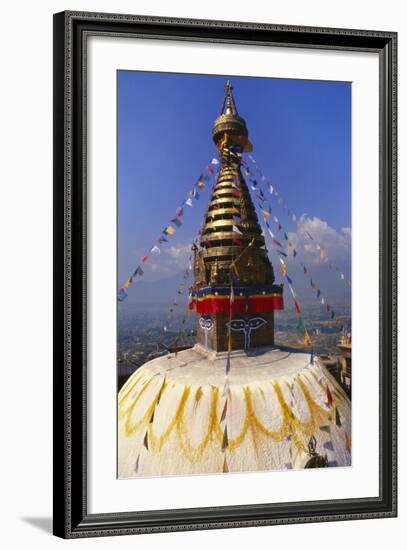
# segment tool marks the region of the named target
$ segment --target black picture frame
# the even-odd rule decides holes
[[[54,15],[54,345],[54,535],[68,538],[297,523],[392,517],[397,515],[397,401],[396,392],[397,344],[396,323],[397,287],[396,168],[397,34],[393,32],[274,25],[235,22],[183,19],[67,11]],[[166,40],[200,41],[337,50],[378,52],[380,60],[380,159],[380,273],[380,358],[380,495],[376,498],[357,498],[338,500],[149,511],[126,513],[89,514],[87,510],[87,432],[86,299],[87,295],[86,188],[86,66],[88,37],[102,33],[111,36],[148,36]]]

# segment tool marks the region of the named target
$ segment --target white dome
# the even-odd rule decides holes
[[[247,354],[241,351],[231,352],[230,374],[225,374],[227,353],[208,354],[198,344],[194,348],[152,360],[137,370],[129,379],[119,393],[118,406],[119,429],[118,434],[118,473],[120,478],[147,476],[259,471],[304,468],[310,458],[309,441],[315,441],[315,452],[327,458],[328,466],[349,466],[351,462],[351,408],[349,399],[335,380],[316,358],[310,364],[310,355],[291,349],[259,349]]]

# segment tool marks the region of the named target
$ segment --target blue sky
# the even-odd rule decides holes
[[[267,176],[292,210],[301,218],[302,227],[311,228],[334,262],[349,272],[350,262],[351,189],[351,83],[257,78],[118,71],[118,225],[119,233],[118,282],[120,286],[139,263],[140,258],[151,248],[202,171],[216,153],[211,134],[212,123],[219,114],[223,99],[225,82],[230,77],[239,114],[246,120],[250,139],[254,147],[253,154]],[[209,199],[210,189],[209,185],[192,208],[186,207],[182,225],[162,248],[162,252],[145,265],[145,280],[154,280],[177,273],[186,268],[189,244],[197,233]],[[305,258],[308,254],[323,279],[329,277],[328,268],[318,265],[318,254],[313,254],[299,236],[297,243]],[[299,229],[285,214],[281,206],[275,203],[273,211],[286,227],[288,233]],[[271,256],[275,267],[277,259]]]

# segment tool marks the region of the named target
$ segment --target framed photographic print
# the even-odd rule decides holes
[[[54,533],[67,538],[396,516],[396,33],[75,12],[63,12],[54,16]]]

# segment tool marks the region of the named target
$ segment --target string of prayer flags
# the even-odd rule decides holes
[[[333,266],[329,259],[325,249],[318,243],[316,241],[313,235],[309,231],[305,231],[305,235],[314,243],[316,248],[319,252],[320,259],[325,262],[327,262],[330,269],[334,269],[339,272],[341,280],[345,280],[345,275],[341,272],[339,268]],[[269,193],[277,198],[277,202],[284,207],[285,210],[289,219],[295,223],[297,222],[297,217],[293,211],[288,206],[283,199],[276,189],[269,183]],[[260,167],[258,163],[250,153],[249,157],[254,166],[255,170],[260,176],[262,181],[266,181],[266,178]],[[348,280],[348,285],[351,286],[350,280]],[[278,228],[281,230],[281,227]]]
[[[293,299],[296,299],[296,294],[293,288],[290,284],[288,284],[290,292],[291,292]]]

